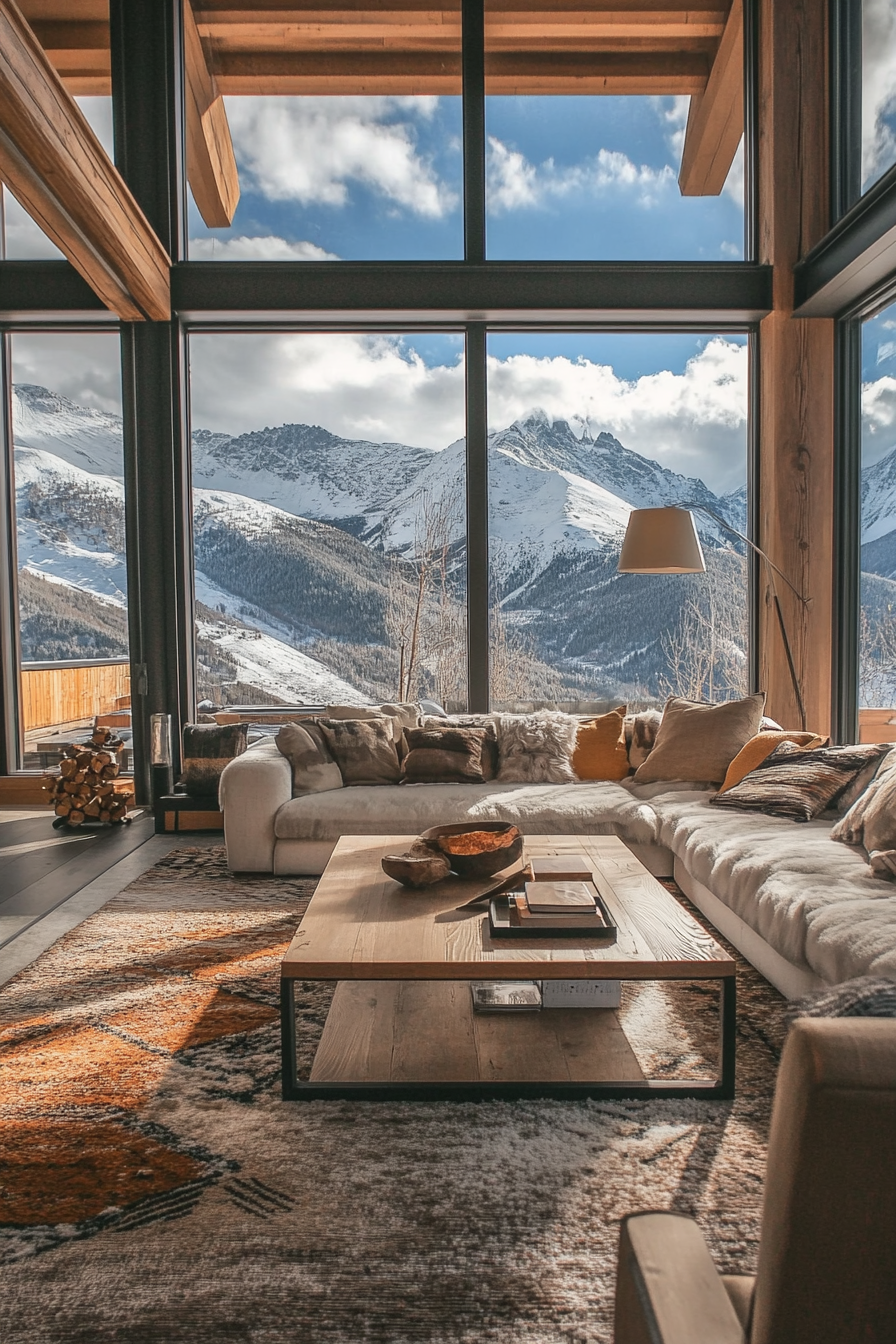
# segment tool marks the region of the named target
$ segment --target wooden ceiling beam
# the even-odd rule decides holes
[[[187,175],[196,205],[206,225],[211,228],[226,228],[232,221],[240,196],[239,177],[224,103],[214,76],[209,70],[204,49],[189,0],[184,1],[184,41]]]
[[[225,54],[215,63],[218,86],[223,94],[278,94],[282,95],[460,93],[460,55],[370,51],[366,52]],[[486,59],[486,81],[488,93],[540,94],[553,93],[683,94],[703,92],[709,74],[710,58],[704,51],[637,52],[569,53],[518,52],[489,54]]]
[[[687,196],[718,195],[722,191],[744,130],[743,45],[743,0],[733,0],[728,20],[703,94],[692,97],[686,129],[679,179],[681,194]]]
[[[126,321],[170,319],[170,260],[126,185],[63,84],[13,0],[0,1],[0,177],[40,227],[63,252],[110,310]]]

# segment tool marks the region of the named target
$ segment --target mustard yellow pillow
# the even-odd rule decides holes
[[[791,731],[766,731],[758,734],[750,739],[730,763],[723,783],[719,792],[723,793],[737,785],[750,773],[764,762],[775,748],[783,742],[791,742],[806,750],[822,746],[829,740],[811,732]]]
[[[612,711],[584,722],[579,725],[571,766],[579,780],[607,781],[623,779],[629,774],[629,765],[624,734],[624,719],[628,706],[622,705]]]

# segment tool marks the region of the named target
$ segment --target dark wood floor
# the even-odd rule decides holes
[[[152,816],[139,816],[126,825],[83,831],[53,830],[51,815],[7,821],[0,825],[0,949],[148,840],[154,832]]]

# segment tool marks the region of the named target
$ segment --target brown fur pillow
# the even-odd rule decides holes
[[[391,784],[399,782],[401,771],[397,747],[393,735],[392,721],[384,717],[367,720],[320,720],[320,727],[328,746],[339,768],[346,786]]]
[[[403,783],[421,783],[486,782],[494,777],[496,770],[497,742],[493,732],[486,728],[465,728],[453,727],[408,729],[405,734],[409,750],[403,764]]]

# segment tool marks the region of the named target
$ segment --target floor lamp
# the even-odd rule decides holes
[[[763,550],[714,511],[701,503],[694,502],[683,505],[631,510],[618,566],[619,573],[676,574],[706,572],[705,561],[691,510],[698,510],[750,547],[765,563],[771,592],[800,718],[801,729],[806,730],[806,713],[782,610],[775,583],[775,574],[784,581],[805,608],[810,600],[800,593]]]

